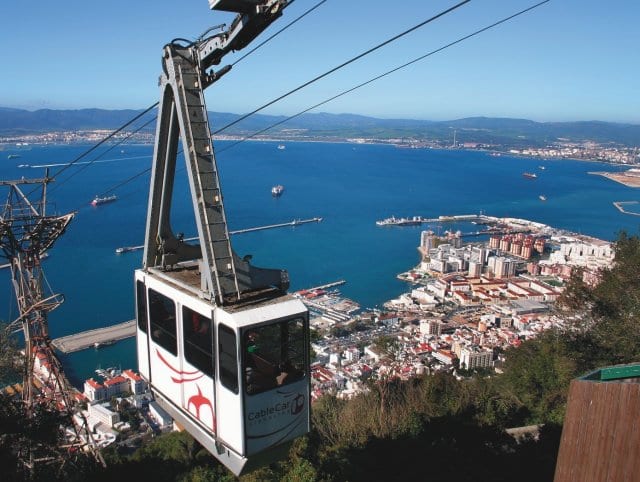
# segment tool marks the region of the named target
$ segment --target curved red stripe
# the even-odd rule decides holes
[[[182,376],[187,375],[193,376],[194,375],[199,375],[198,379],[199,378],[204,375],[199,371],[198,370],[194,371],[182,371],[178,370],[169,364],[169,362],[164,358],[160,352],[156,349],[156,354],[160,360],[164,364],[171,370],[176,373]]]
[[[203,377],[203,374],[200,374],[200,375],[194,378],[185,378],[179,379],[172,377],[171,376],[171,380],[175,383],[180,384],[182,383],[196,381]]]

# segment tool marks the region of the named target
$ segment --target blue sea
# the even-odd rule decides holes
[[[277,149],[277,143],[253,141],[224,150],[231,143],[215,142],[227,216],[231,230],[321,216],[324,222],[233,236],[234,249],[241,255],[253,254],[253,265],[288,269],[293,290],[345,279],[341,292],[366,307],[374,307],[408,289],[395,275],[418,264],[417,248],[423,227],[377,227],[374,221],[395,215],[434,217],[445,214],[483,214],[524,218],[613,241],[621,229],[637,235],[640,218],[620,213],[611,203],[638,200],[639,192],[599,176],[589,175],[589,171],[623,169],[610,165],[566,160],[554,161],[503,156],[495,158],[483,152],[396,148],[392,146],[339,143],[288,142],[284,150]],[[133,319],[133,271],[141,265],[142,251],[116,255],[116,247],[142,244],[145,227],[149,177],[148,173],[117,189],[118,201],[95,207],[88,205],[92,198],[149,167],[152,153],[151,145],[123,145],[101,156],[95,164],[74,166],[62,173],[50,187],[51,212],[78,211],[64,236],[54,245],[43,267],[53,291],[64,294],[66,302],[48,317],[52,338]],[[1,178],[41,177],[45,169],[18,165],[38,166],[67,163],[88,149],[90,145],[34,145],[24,149],[6,147],[2,153]],[[99,367],[136,367],[133,338],[99,350],[92,349],[62,357],[68,375],[77,387]],[[179,162],[172,218],[175,231],[191,237],[195,232],[185,172]],[[17,314],[8,269],[0,273],[0,320],[11,321]],[[271,196],[272,185],[284,184],[285,193],[277,199]],[[521,176],[525,171],[538,173],[534,181]],[[82,161],[89,161],[101,155],[99,150]],[[6,156],[15,152],[22,157],[8,160]],[[447,227],[471,230],[467,225]],[[546,195],[547,201],[541,202],[538,195]],[[61,166],[50,168],[54,174]]]

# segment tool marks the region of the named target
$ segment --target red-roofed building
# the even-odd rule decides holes
[[[146,383],[142,377],[138,374],[129,369],[123,372],[123,376],[130,381],[130,391],[136,395],[141,394],[145,392],[147,388]]]
[[[128,379],[121,375],[110,379],[104,382],[104,384],[106,391],[106,398],[110,398],[114,396],[118,395],[129,390],[130,386]]]
[[[95,401],[102,400],[106,398],[106,390],[104,386],[92,378],[89,379],[84,382],[84,393],[87,398],[91,401]]]
[[[452,364],[456,356],[455,354],[448,350],[443,350],[441,349],[436,351],[433,355],[436,359],[444,364],[448,365]]]

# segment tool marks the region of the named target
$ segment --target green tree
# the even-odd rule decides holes
[[[512,348],[507,351],[502,385],[508,396],[512,396],[530,412],[530,416],[524,421],[530,423],[563,422],[567,391],[570,381],[576,376],[576,365],[567,352],[561,333],[552,330],[545,333],[536,339],[527,341],[517,348]]]
[[[0,322],[0,388],[9,383],[15,383],[21,379],[24,360],[19,351],[16,338],[9,330],[6,324]]]

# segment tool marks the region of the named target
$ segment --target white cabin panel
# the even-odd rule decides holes
[[[134,284],[135,288],[136,312],[136,322],[137,326],[136,335],[136,345],[138,365],[138,372],[147,380],[149,380],[149,354],[148,331],[148,320],[147,315],[148,311],[146,291],[144,283],[144,274],[140,271],[136,271]]]
[[[214,435],[216,432],[215,398],[214,393],[215,358],[214,329],[212,319],[212,307],[194,299],[182,305],[180,309],[182,350],[182,368],[183,378],[181,408]]]

